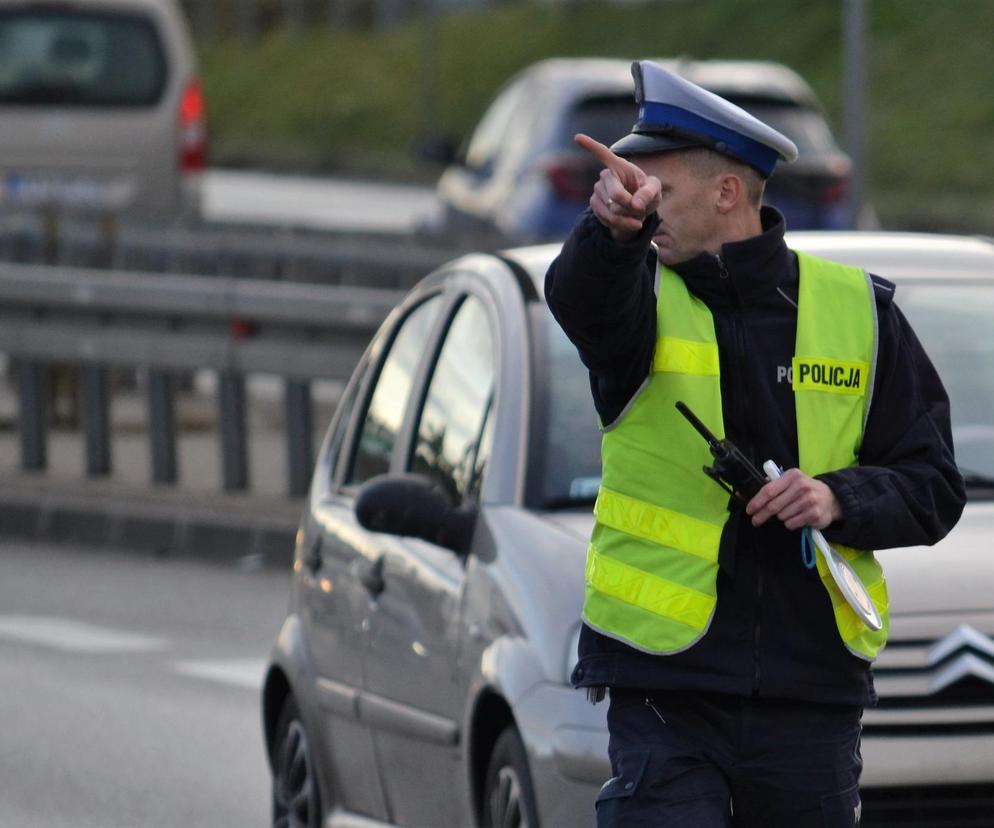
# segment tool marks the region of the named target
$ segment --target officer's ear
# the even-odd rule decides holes
[[[731,171],[725,171],[721,176],[718,182],[716,208],[719,213],[726,214],[730,212],[747,199],[745,183],[741,176]]]

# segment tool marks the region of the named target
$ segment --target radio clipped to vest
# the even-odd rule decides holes
[[[703,466],[703,471],[743,505],[747,504],[769,479],[728,439],[718,439],[701,421],[685,403],[678,401],[675,406],[680,412],[707,442],[714,461],[712,466]]]
[[[714,460],[714,465],[703,467],[703,471],[744,505],[767,483],[781,476],[781,470],[774,461],[768,460],[764,465],[764,472],[760,472],[742,452],[727,439],[719,440],[681,400],[675,406],[707,442]],[[844,599],[866,626],[875,631],[882,630],[883,621],[868,591],[853,568],[827,541],[819,530],[811,528],[811,535]]]

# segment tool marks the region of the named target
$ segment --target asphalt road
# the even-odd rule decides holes
[[[260,728],[259,693],[266,655],[285,613],[289,584],[288,572],[133,555],[2,541],[0,555],[0,827],[35,828],[187,828],[268,824],[269,780]]]

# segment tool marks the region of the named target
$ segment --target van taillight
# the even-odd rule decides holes
[[[198,80],[192,80],[186,86],[181,97],[179,109],[180,161],[180,170],[185,173],[199,172],[205,169],[207,157],[206,115],[202,88]]]

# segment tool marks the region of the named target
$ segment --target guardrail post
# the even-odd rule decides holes
[[[21,466],[23,470],[32,471],[44,470],[47,465],[48,413],[47,366],[36,362],[18,361],[17,368],[19,391],[19,401],[18,424],[21,448]]]
[[[289,495],[294,496],[304,495],[307,491],[313,466],[313,421],[310,388],[310,383],[299,381],[287,380],[285,386],[286,414],[286,428],[288,459]]]
[[[247,488],[249,480],[248,468],[245,381],[243,376],[230,372],[221,372],[219,376],[220,396],[220,414],[219,423],[222,453],[222,481],[224,490],[243,490]]]
[[[176,444],[175,397],[175,385],[173,376],[165,371],[150,369],[147,374],[148,390],[149,433],[152,481],[157,484],[175,484],[178,479],[178,469]]]
[[[83,365],[80,370],[81,413],[86,455],[86,473],[89,477],[107,475],[111,470],[110,415],[110,372],[105,366]]]

